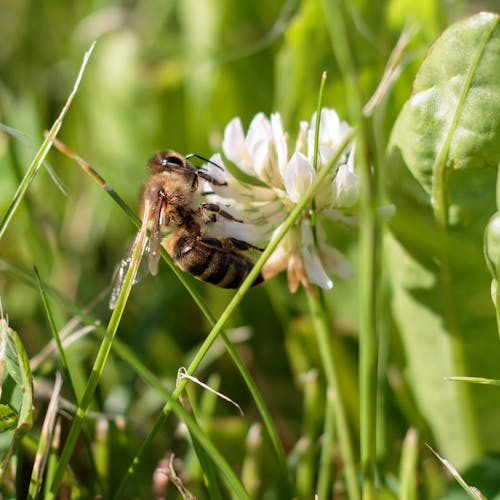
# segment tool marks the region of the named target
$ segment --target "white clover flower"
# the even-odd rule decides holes
[[[231,173],[220,155],[214,155],[210,160],[221,167],[222,171],[212,164],[207,164],[204,168],[212,177],[227,181],[227,186],[210,186],[209,200],[222,206],[237,219],[244,220],[244,224],[219,217],[216,223],[208,225],[207,230],[212,236],[229,236],[257,244],[268,241],[314,181],[318,171],[329,162],[351,129],[347,123],[340,120],[335,110],[323,108],[320,115],[318,150],[318,165],[314,167],[314,152],[316,117],[315,112],[309,122],[300,122],[294,151],[289,151],[288,136],[284,131],[280,115],[274,112],[269,119],[262,113],[257,114],[252,121],[245,136],[240,118],[233,118],[226,127],[222,145],[224,156],[239,170],[251,178],[252,183],[239,181],[236,169]],[[264,267],[263,276],[269,278],[282,271],[287,270],[290,289],[295,292],[300,284],[307,288],[316,285],[329,290],[333,285],[328,273],[344,277],[350,276],[352,272],[350,265],[340,252],[329,243],[320,221],[316,217],[313,229],[310,211],[303,214],[295,226],[288,232]],[[343,211],[357,205],[359,194],[359,180],[354,168],[354,146],[350,145],[345,151],[327,179],[314,197],[314,211],[341,222],[352,222],[352,217]]]

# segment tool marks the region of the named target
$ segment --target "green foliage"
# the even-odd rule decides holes
[[[499,379],[500,243],[498,231],[500,143],[500,38],[496,14],[471,14],[473,2],[297,0],[274,2],[213,0],[209,2],[145,0],[129,2],[69,2],[5,1],[0,18],[0,122],[21,132],[0,134],[0,295],[14,332],[0,319],[4,357],[0,406],[0,443],[4,452],[2,494],[21,497],[30,493],[54,498],[60,483],[76,496],[112,495],[148,498],[155,487],[159,496],[175,497],[174,487],[201,498],[303,498],[341,496],[356,499],[361,488],[365,498],[465,498],[423,443],[427,442],[460,471],[464,480],[492,498],[499,494],[498,471],[500,399],[499,387],[465,383],[463,377]],[[290,295],[283,275],[254,290],[234,293],[192,280],[167,258],[156,277],[144,276],[133,286],[132,272],[112,316],[107,308],[113,271],[136,232],[138,194],[147,173],[143,165],[156,150],[166,148],[207,156],[220,151],[224,127],[233,116],[240,116],[245,128],[256,113],[279,111],[293,143],[301,120],[309,120],[316,108],[322,71],[328,72],[322,105],[336,108],[342,118],[356,126],[365,168],[362,178],[378,203],[392,203],[397,210],[386,228],[364,194],[361,244],[356,230],[325,220],[329,241],[348,255],[357,273],[351,280],[335,279],[335,289],[318,296]],[[107,182],[106,192],[73,162],[50,149],[42,131],[49,129],[92,165]],[[179,367],[239,403],[245,414],[186,379],[175,383]],[[59,115],[74,84],[82,58],[94,39],[98,40],[67,114]],[[57,416],[45,388],[62,366],[64,381]],[[360,117],[361,108],[388,74],[393,78],[372,112]],[[402,30],[413,35],[388,70],[387,63]],[[367,435],[366,404],[378,403]],[[362,445],[376,430],[376,448]],[[305,196],[295,216],[311,202]],[[377,319],[372,332],[365,318]],[[366,238],[374,228],[380,240]],[[35,279],[32,263],[41,271]]]
[[[500,38],[497,15],[479,14],[449,28],[434,44],[416,76],[411,97],[402,110],[395,125],[388,151],[387,163],[391,197],[399,209],[391,225],[398,241],[390,241],[392,291],[394,298],[394,313],[405,347],[410,377],[420,409],[429,422],[442,453],[457,466],[469,464],[481,455],[483,450],[498,447],[493,423],[500,417],[500,396],[472,386],[447,382],[444,378],[451,375],[479,374],[493,378],[497,372],[500,346],[496,337],[495,312],[488,299],[487,271],[482,258],[485,224],[495,209],[495,180],[500,159],[500,73],[492,68],[498,61]],[[429,363],[430,355],[440,362]],[[415,227],[421,231],[416,242]],[[409,220],[414,226],[407,232]]]

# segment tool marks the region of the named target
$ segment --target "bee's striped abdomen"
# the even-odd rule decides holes
[[[223,288],[238,288],[242,283],[253,267],[253,262],[245,256],[234,250],[226,250],[220,241],[215,238],[205,239],[203,243],[199,238],[189,238],[189,236],[179,238],[175,243],[174,248],[169,252],[178,265],[184,270],[199,279],[213,284]],[[260,274],[252,286],[259,284],[264,280]]]

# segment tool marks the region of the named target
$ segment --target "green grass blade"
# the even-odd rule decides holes
[[[78,405],[78,397],[71,375],[63,344],[53,316],[51,307],[44,289],[44,285],[41,279],[36,265],[33,265],[36,281],[41,297],[51,332],[56,344],[59,356],[59,362],[66,382],[70,389],[72,397],[76,405]],[[97,481],[100,482],[100,477],[98,473],[91,447],[92,440],[88,432],[83,428],[85,445],[87,449],[89,460]]]
[[[415,429],[410,428],[407,433],[403,445],[400,467],[400,498],[408,500],[416,500],[418,497],[417,493],[418,473],[417,469],[418,461],[418,433]]]
[[[60,129],[62,125],[64,117],[69,109],[73,99],[78,89],[80,82],[89,59],[95,45],[95,41],[84,55],[83,61],[72,91],[69,96],[60,114],[54,123],[38,151],[26,173],[5,213],[0,222],[0,239],[2,238],[12,218],[30,185],[40,169],[51,146],[53,141]]]
[[[496,386],[500,386],[500,380],[480,377],[453,376],[451,377],[447,377],[446,380],[472,383],[486,385]]]
[[[363,481],[363,499],[368,500],[375,500],[376,428],[378,346],[380,287],[381,225],[378,212],[379,200],[379,189],[378,166],[373,167],[370,154],[374,149],[370,140],[370,121],[362,112],[364,100],[354,53],[352,38],[348,35],[347,9],[345,0],[322,1],[334,54],[343,74],[351,120],[358,125],[358,135],[356,143],[356,167],[360,177],[360,250],[359,254],[360,270],[360,395],[361,417],[361,454]]]
[[[60,364],[65,378],[71,390],[73,398],[76,403],[78,400],[75,388],[72,380],[66,355],[52,312],[51,308],[49,303],[36,265],[33,266],[36,280],[49,325],[51,332],[56,344],[58,351]]]
[[[57,470],[56,470],[53,482],[50,486],[50,493],[47,498],[55,498],[66,467],[69,462],[82,426],[101,376],[112,346],[113,339],[118,328],[125,306],[133,285],[147,241],[146,232],[146,225],[144,224],[137,236],[130,266],[125,276],[122,288],[116,302],[116,306],[109,321],[106,334],[97,354],[92,371],[89,378],[64,447],[62,451]]]
[[[258,408],[280,463],[281,471],[286,471],[286,456],[268,410],[248,370],[224,332],[220,331],[220,336],[227,350],[241,374]],[[136,215],[125,202],[93,167],[56,139],[53,144],[66,155],[76,161],[86,174],[90,176],[120,207],[135,225],[140,228],[140,221]],[[172,259],[162,247],[161,252],[162,257],[167,263],[172,271],[185,287],[211,325],[215,325],[216,320],[206,303],[192,283],[192,279],[175,265]],[[118,493],[122,491],[126,483],[133,473],[154,436],[161,426],[161,422],[157,422],[147,439],[143,443],[140,450],[130,466],[119,488]],[[206,352],[217,336],[205,341]],[[188,374],[192,374],[198,365],[201,357],[190,372],[188,368]],[[168,410],[164,417],[160,417],[161,421],[168,415]]]

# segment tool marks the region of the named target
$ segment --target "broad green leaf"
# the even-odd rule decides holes
[[[498,374],[500,352],[487,270],[483,254],[483,235],[487,222],[495,211],[495,188],[500,149],[500,35],[497,14],[481,13],[449,27],[432,46],[415,79],[412,95],[403,108],[395,124],[386,156],[388,193],[398,212],[391,222],[394,237],[388,240],[389,266],[393,290],[393,312],[406,352],[409,379],[418,402],[433,431],[440,453],[459,467],[472,462],[486,450],[500,450],[500,393],[481,387],[444,381],[447,376],[475,376],[495,378]]]

